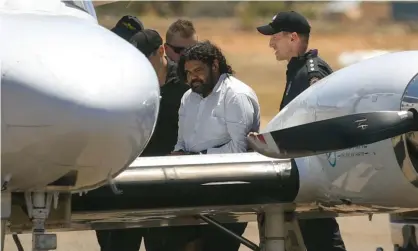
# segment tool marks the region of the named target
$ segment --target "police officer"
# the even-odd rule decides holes
[[[141,154],[141,157],[152,156],[162,156],[170,154],[174,147],[177,141],[178,127],[178,111],[180,107],[182,96],[191,87],[179,79],[177,72],[177,64],[166,57],[162,38],[157,31],[150,29],[143,29],[132,36],[128,41],[146,56],[152,65],[159,80],[161,97],[158,117],[153,134],[146,147]],[[187,244],[188,240],[193,236],[195,231],[186,226],[176,226],[174,227],[136,228],[104,230],[97,230],[96,234],[100,247],[100,251],[139,251],[143,236],[146,251],[176,251],[183,250]]]
[[[332,73],[330,66],[318,56],[318,50],[308,50],[308,46],[311,27],[305,17],[295,11],[278,12],[269,24],[256,28],[260,33],[264,35],[270,36],[269,46],[274,49],[276,60],[281,61],[285,60],[288,61],[286,75],[286,86],[280,107],[282,109],[297,96],[317,81]],[[335,218],[320,219],[298,220],[304,241],[308,251],[346,251],[345,246],[340,234],[338,223]]]

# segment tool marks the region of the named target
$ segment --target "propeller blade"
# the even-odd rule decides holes
[[[412,111],[384,111],[354,114],[310,123],[261,134],[250,134],[247,138],[250,146],[256,151],[266,156],[276,158],[294,158],[314,155],[331,152],[377,142],[409,132],[418,130],[418,116],[416,110]]]

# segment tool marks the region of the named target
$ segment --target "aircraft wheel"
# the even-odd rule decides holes
[[[383,251],[385,250],[381,247],[379,247],[375,249],[377,250],[375,251]]]

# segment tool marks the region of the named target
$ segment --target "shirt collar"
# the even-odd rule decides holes
[[[318,55],[318,51],[317,49],[314,49],[307,51],[305,54],[300,56],[291,58],[291,59],[288,64],[288,68],[291,68],[298,65],[302,63],[305,63],[306,59],[312,57],[316,57]]]
[[[220,91],[222,88],[221,89],[222,85],[222,82],[223,84],[225,80],[228,76],[228,74],[226,73],[222,74],[221,74],[216,85],[214,87],[212,93],[214,93],[215,91],[215,93]]]

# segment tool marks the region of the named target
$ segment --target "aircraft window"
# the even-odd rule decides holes
[[[71,0],[63,0],[61,1],[67,5],[67,6],[79,9],[88,13],[92,16],[97,19],[97,18],[93,4],[90,0],[77,1]]]

